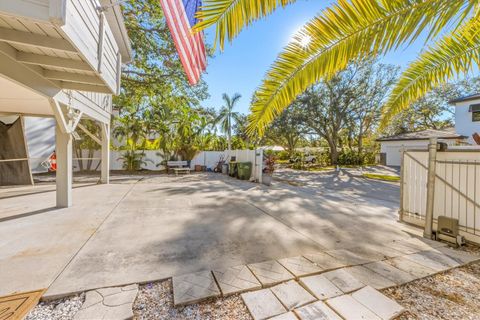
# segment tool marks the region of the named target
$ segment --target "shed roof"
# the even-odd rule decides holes
[[[441,130],[429,129],[420,131],[403,133],[401,134],[384,137],[379,138],[375,141],[395,141],[416,140],[427,140],[431,138],[446,139],[464,139],[468,137],[455,133],[454,128],[446,128],[448,129]]]

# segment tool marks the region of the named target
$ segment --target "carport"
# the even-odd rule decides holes
[[[54,118],[56,122],[56,141],[55,146],[57,166],[56,175],[56,207],[68,207],[72,205],[72,135],[77,128],[85,130],[79,123],[81,119],[92,119],[101,126],[101,137],[92,136],[101,146],[101,183],[109,183],[109,152],[110,122],[112,106],[112,94],[119,93],[122,62],[129,61],[132,55],[120,8],[111,0],[100,0],[102,7],[97,7],[96,2],[40,1],[35,2],[19,0],[0,2],[0,117],[10,118],[11,123],[2,126],[0,141],[0,172],[11,178],[17,170],[28,168],[28,154],[22,141],[22,115]],[[9,130],[17,120],[16,131]]]

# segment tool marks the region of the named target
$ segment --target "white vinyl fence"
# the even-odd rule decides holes
[[[196,165],[204,166],[208,169],[213,170],[221,159],[228,161],[234,156],[237,162],[252,162],[252,179],[261,183],[263,166],[263,150],[259,149],[257,150],[231,150],[230,155],[228,150],[222,151],[201,151],[190,161],[190,167],[194,169]],[[164,166],[158,164],[162,163],[163,159],[156,150],[145,150],[144,164],[140,165],[142,169],[154,171],[165,170]],[[84,170],[88,169],[87,164],[89,160],[91,161],[90,170],[100,170],[100,161],[101,155],[100,150],[93,151],[93,156],[90,157],[87,150],[83,150],[82,155],[80,155]],[[123,160],[121,158],[125,151],[110,151],[110,170],[123,170]],[[74,152],[73,171],[80,171],[80,160]]]
[[[438,216],[445,216],[458,219],[460,232],[467,240],[480,243],[480,149],[476,148],[467,149],[463,148],[452,148],[446,151],[436,153],[433,212],[434,229],[436,229],[436,223]],[[408,150],[403,153],[401,201],[400,212],[401,220],[421,226],[425,225],[426,208],[427,204],[428,151]]]
[[[163,157],[160,156],[156,150],[144,150],[145,156],[143,160],[145,163],[141,165],[141,168],[146,170],[157,171],[163,170],[166,168],[162,165],[158,165],[163,161]],[[84,170],[89,169],[86,167],[90,158],[91,162],[90,170],[100,170],[100,164],[101,154],[100,150],[95,150],[92,157],[89,157],[88,150],[83,150],[81,157],[81,162],[82,160]],[[110,153],[110,170],[123,170],[123,160],[119,158],[121,158],[125,151],[115,151],[111,150]],[[73,171],[80,171],[80,161],[76,153],[74,152]]]

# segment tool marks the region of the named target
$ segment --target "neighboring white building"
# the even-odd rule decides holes
[[[474,140],[472,136],[475,133],[480,134],[480,94],[475,94],[477,95],[473,95],[461,98],[450,101],[451,104],[455,105],[455,131],[459,134],[467,136],[469,143],[474,145],[478,144]]]
[[[426,149],[430,138],[435,138],[446,143],[451,146],[460,144],[465,145],[478,145],[473,138],[474,133],[480,134],[480,94],[473,95],[453,100],[449,102],[455,106],[455,127],[444,130],[435,130],[431,129],[422,131],[405,133],[393,136],[384,137],[377,139],[381,144],[381,153],[386,157],[385,161],[386,165],[396,166],[400,166],[401,152],[402,149]]]
[[[467,137],[456,133],[453,128],[451,128],[444,130],[435,130],[431,129],[415,132],[411,132],[380,138],[376,140],[381,143],[381,154],[384,154],[385,159],[384,163],[389,166],[400,166],[401,162],[401,153],[403,149],[427,149],[430,138],[437,138],[439,142],[444,142],[451,146],[459,144],[465,144]]]

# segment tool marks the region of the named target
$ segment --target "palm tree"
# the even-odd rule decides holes
[[[225,104],[221,109],[215,121],[215,123],[220,125],[222,131],[227,134],[227,138],[228,148],[229,152],[231,149],[231,138],[232,132],[233,122],[238,122],[240,119],[240,113],[233,111],[236,104],[237,104],[241,97],[240,93],[236,93],[230,98],[225,92],[222,97],[225,102]]]
[[[338,3],[325,10],[308,22],[279,55],[256,92],[251,107],[249,130],[263,135],[265,129],[297,96],[319,80],[327,79],[339,71],[345,69],[349,62],[369,56],[383,55],[402,46],[408,46],[422,35],[426,37],[426,48],[415,61],[411,63],[401,75],[384,107],[382,124],[386,124],[392,116],[399,112],[433,88],[461,74],[469,72],[480,64],[480,0],[338,0]],[[202,21],[196,27],[198,31],[216,23],[216,40],[222,50],[226,37],[231,42],[245,26],[269,14],[279,7],[291,4],[296,0],[204,0],[204,5],[197,15]]]

